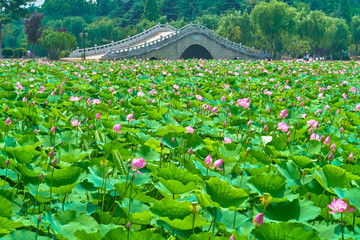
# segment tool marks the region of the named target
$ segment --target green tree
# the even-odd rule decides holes
[[[358,47],[360,42],[360,17],[359,15],[352,17],[351,26],[351,30],[352,40],[355,45],[355,60],[357,56]]]
[[[40,45],[46,49],[48,54],[49,59],[58,59],[60,56],[62,52],[74,50],[76,47],[76,40],[75,36],[71,35],[70,33],[53,31],[52,29],[48,29],[43,32],[42,38],[39,41]]]
[[[42,25],[42,21],[44,14],[36,12],[35,12],[29,17],[25,18],[24,24],[25,28],[25,32],[27,36],[27,38],[28,44],[32,46],[32,51],[34,55],[35,53],[34,48],[35,50],[35,45],[37,45],[38,41],[41,36],[43,30]]]
[[[325,37],[325,33],[327,25],[327,20],[328,18],[323,12],[319,11],[312,11],[309,15],[302,20],[300,24],[300,35],[303,39],[308,40],[309,40],[310,45],[314,54],[319,54],[323,48],[324,47]]]
[[[280,46],[283,34],[291,32],[294,28],[295,24],[295,19],[296,13],[295,9],[283,2],[279,2],[275,0],[273,0],[268,3],[263,2],[255,6],[251,13],[251,17],[253,21],[256,25],[259,33],[261,37],[263,37],[270,46],[272,50],[274,59],[279,59],[278,53]]]
[[[172,0],[162,0],[160,3],[160,9],[161,13],[163,16],[167,16],[167,19],[170,21],[175,20],[178,18],[178,14],[176,10],[176,1]]]
[[[26,10],[27,4],[32,1],[30,0],[0,0],[0,58],[2,58],[2,28],[11,22],[26,14]]]
[[[146,19],[150,21],[156,21],[159,19],[160,15],[159,8],[158,4],[156,0],[146,0],[144,10],[143,18]]]
[[[341,17],[343,17],[346,21],[346,22],[350,24],[351,20],[351,11],[350,4],[349,0],[340,0],[340,7]]]

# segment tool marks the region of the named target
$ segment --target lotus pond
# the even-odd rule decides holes
[[[155,239],[236,239],[284,240],[349,239],[360,239],[360,191],[359,140],[360,125],[359,72],[360,62],[255,62],[203,60],[181,61],[151,61],[59,62],[15,60],[10,61],[1,60],[0,73],[0,239]]]

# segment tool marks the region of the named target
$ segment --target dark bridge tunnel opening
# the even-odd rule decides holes
[[[192,45],[185,50],[180,57],[180,59],[190,59],[194,58],[201,59],[213,59],[212,55],[211,54],[207,49],[200,45],[196,44]]]

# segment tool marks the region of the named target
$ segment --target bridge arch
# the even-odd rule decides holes
[[[213,57],[209,50],[203,46],[198,44],[193,44],[189,46],[188,46],[181,52],[180,59],[190,59],[195,58],[200,59],[213,59]]]

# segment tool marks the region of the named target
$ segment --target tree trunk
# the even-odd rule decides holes
[[[2,25],[0,22],[0,59],[4,58],[3,57],[2,52]]]
[[[356,61],[358,48],[358,43],[356,43],[355,54],[354,60]]]

